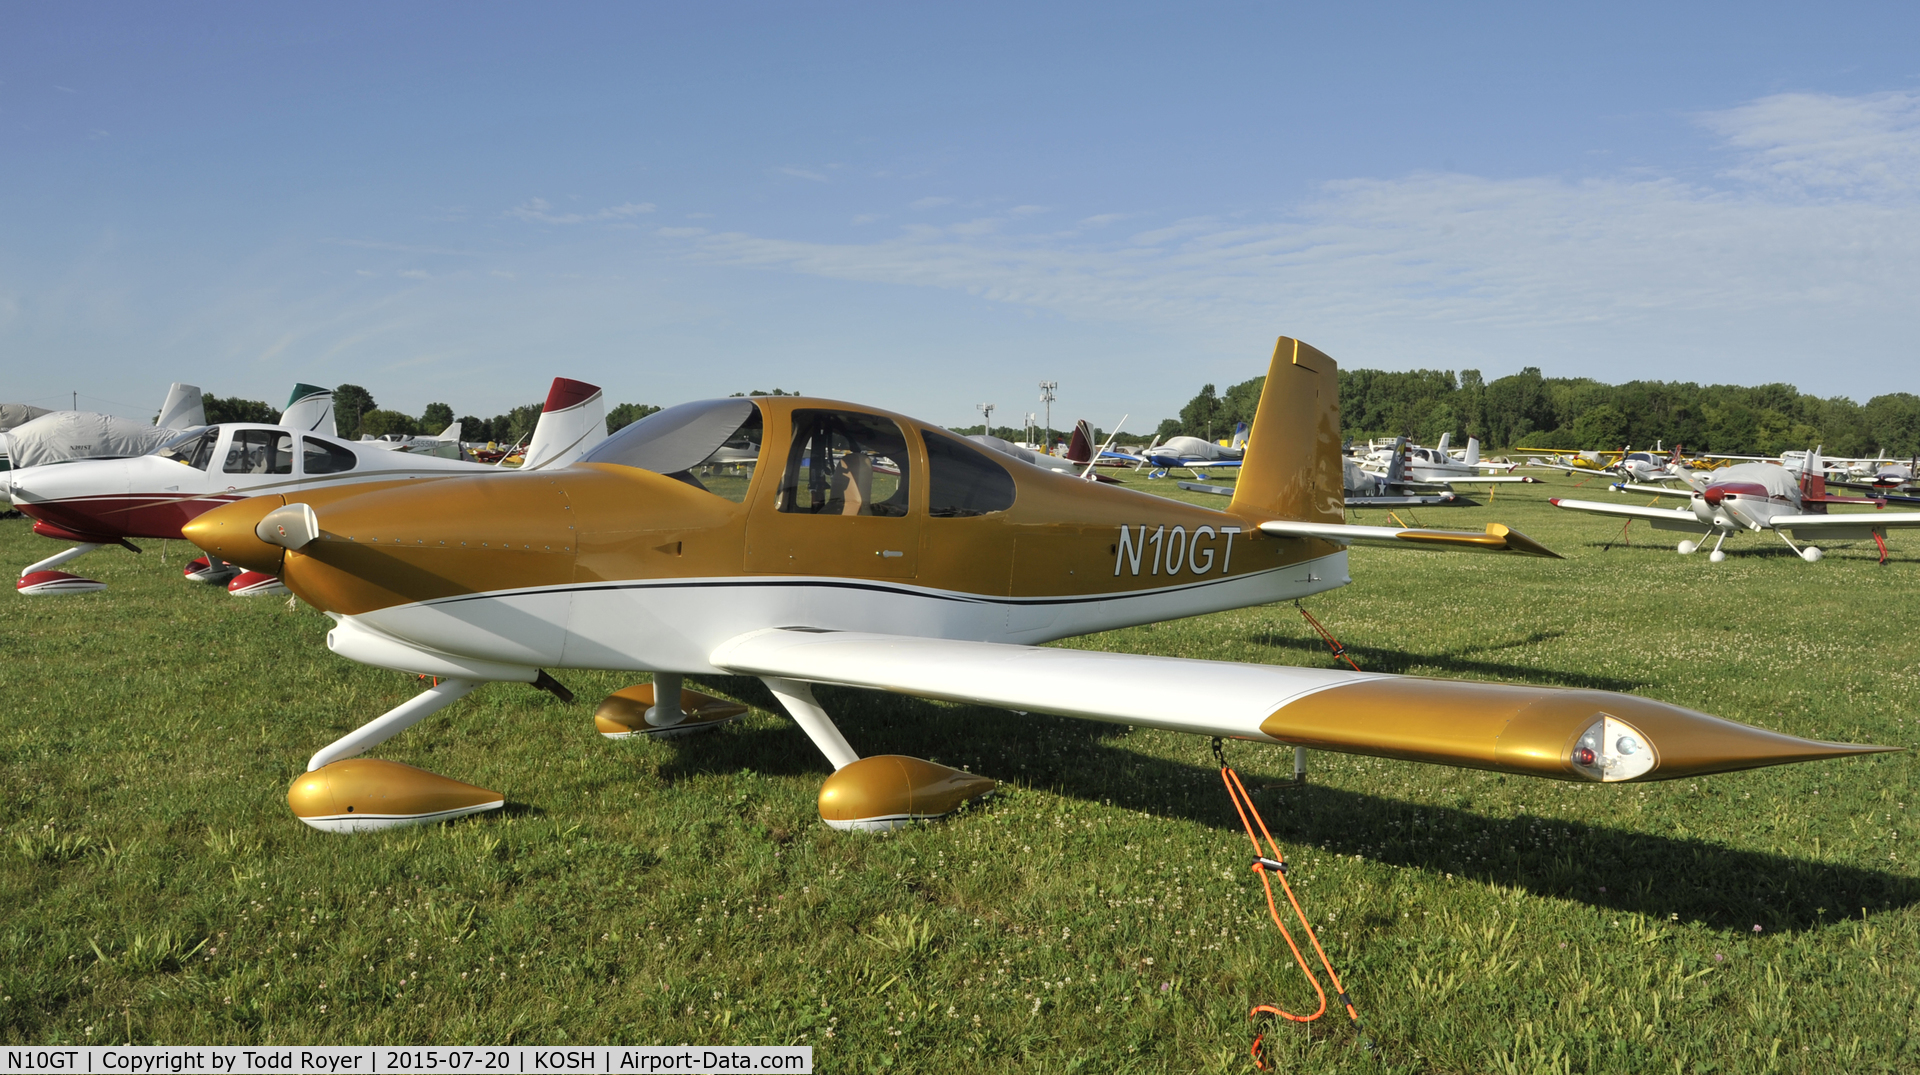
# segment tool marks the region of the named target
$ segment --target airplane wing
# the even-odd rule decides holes
[[[1603,773],[1583,774],[1593,780],[1661,779],[1877,749],[1810,742],[1637,697],[1587,690],[1370,674],[1346,670],[1259,665],[995,643],[798,628],[772,628],[744,634],[721,644],[709,658],[714,666],[739,674],[799,681],[881,690],[923,698],[1167,729],[1190,733],[1569,779],[1583,779],[1566,760],[1602,722],[1626,721],[1653,747],[1608,760]]]
[[[1890,512],[1878,511],[1812,515],[1776,516],[1771,521],[1772,528],[1791,531],[1796,537],[1828,536],[1864,539],[1873,532],[1891,529],[1920,527],[1920,512]]]
[[[1276,536],[1298,538],[1318,538],[1342,544],[1397,548],[1421,548],[1451,551],[1505,552],[1560,559],[1559,555],[1520,533],[1498,523],[1489,523],[1484,533],[1465,531],[1437,530],[1286,521],[1271,521],[1260,524],[1261,531]]]
[[[1616,491],[1635,492],[1669,496],[1691,498],[1694,492],[1692,488],[1677,488],[1636,483],[1617,483],[1609,487]]]
[[[1662,508],[1557,498],[1550,498],[1550,503],[1557,507],[1573,510],[1625,518],[1646,520],[1659,529],[1701,530],[1705,527],[1691,510]]]
[[[1519,483],[1539,483],[1539,479],[1528,476],[1513,476],[1505,475],[1499,476],[1486,475],[1470,478],[1451,478],[1429,484],[1462,485],[1475,485]]]

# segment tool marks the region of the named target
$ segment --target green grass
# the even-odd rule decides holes
[[[1272,926],[1204,739],[836,690],[819,692],[856,750],[925,756],[1000,778],[997,798],[948,821],[881,838],[835,834],[818,821],[813,798],[829,767],[753,680],[706,679],[701,686],[754,704],[750,717],[714,735],[667,743],[602,741],[590,728],[591,703],[627,679],[562,672],[582,701],[570,706],[522,685],[491,685],[376,752],[506,792],[504,815],[382,835],[320,835],[292,820],[283,794],[311,751],[415,692],[414,680],[328,655],[319,614],[183,583],[177,541],[139,556],[103,550],[76,566],[113,587],[103,595],[0,599],[0,1037],[9,1042],[445,1043],[803,1043],[823,1070],[1246,1071],[1252,1003],[1311,1009],[1313,997]],[[1288,787],[1289,750],[1229,747],[1291,857],[1302,897],[1380,1049],[1367,1054],[1342,1016],[1269,1029],[1275,1059],[1290,1070],[1682,1072],[1920,1070],[1920,764],[1912,752],[1643,786],[1591,787],[1315,753],[1308,787]],[[1602,548],[1619,526],[1545,505],[1573,481],[1558,478],[1477,508],[1417,511],[1421,524],[1475,528],[1505,520],[1568,556],[1564,562],[1356,550],[1353,586],[1308,602],[1367,669],[1627,690],[1800,735],[1914,746],[1920,537],[1895,536],[1895,563],[1877,567],[1870,543],[1808,566],[1787,554],[1682,557],[1635,526],[1633,546]],[[1321,667],[1331,659],[1296,611],[1281,605],[1120,631],[1066,645]],[[54,550],[18,520],[0,522],[0,556],[18,566]]]

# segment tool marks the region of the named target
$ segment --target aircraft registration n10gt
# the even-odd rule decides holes
[[[28,595],[98,591],[104,583],[54,569],[103,545],[118,544],[138,552],[130,538],[181,538],[183,524],[212,508],[266,492],[308,493],[319,488],[371,482],[388,483],[454,475],[495,475],[503,472],[481,464],[335,439],[330,391],[300,384],[279,424],[225,423],[182,431],[151,454],[108,460],[83,460],[13,471],[5,475],[13,506],[35,519],[34,533],[79,544],[22,569],[16,592]],[[565,378],[554,379],[521,470],[566,465],[606,437],[600,388]],[[227,585],[236,596],[286,592],[270,573],[243,572],[211,555],[188,563],[184,572],[189,580]]]
[[[1721,563],[1727,556],[1721,547],[1727,535],[1736,531],[1772,530],[1806,562],[1818,562],[1823,553],[1816,545],[1794,546],[1794,538],[1809,542],[1816,540],[1875,540],[1882,565],[1888,562],[1885,538],[1887,529],[1920,527],[1920,512],[1853,512],[1828,514],[1829,504],[1862,504],[1884,509],[1886,498],[1841,497],[1828,494],[1818,452],[1799,476],[1787,468],[1773,463],[1743,463],[1691,476],[1691,489],[1624,483],[1614,485],[1615,490],[1690,498],[1689,508],[1678,509],[1556,498],[1550,502],[1563,509],[1648,521],[1656,529],[1701,532],[1699,539],[1682,540],[1677,549],[1682,555],[1694,553],[1709,535],[1718,533],[1709,560]]]
[[[1646,699],[1613,693],[1043,648],[1033,644],[1073,635],[1307,596],[1348,583],[1347,545],[1555,555],[1497,523],[1480,533],[1345,525],[1335,363],[1309,345],[1279,339],[1233,499],[1223,512],[1005,462],[946,431],[877,409],[812,398],[734,398],[677,405],[621,430],[572,467],[538,473],[384,488],[377,484],[253,498],[202,514],[184,532],[208,553],[281,576],[292,590],[335,620],[327,644],[337,655],[444,680],[316,753],[287,796],[296,816],[317,829],[352,831],[459,816],[502,806],[500,793],[360,754],[488,681],[528,682],[570,698],[545,668],[652,671],[653,687],[630,688],[603,702],[596,721],[606,734],[672,734],[722,721],[741,709],[682,688],[686,673],[759,676],[835,768],[819,794],[821,817],[839,829],[884,828],[944,814],[993,788],[992,780],[919,759],[857,755],[813,697],[820,683],[1229,737],[1587,782],[1662,779],[1888,749],[1802,740]],[[759,466],[710,461],[753,445]]]

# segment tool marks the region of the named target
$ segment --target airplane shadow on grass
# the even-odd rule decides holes
[[[1508,682],[1626,692],[1645,686],[1649,681],[1604,676],[1582,671],[1530,668],[1525,666],[1470,659],[1471,654],[1514,648],[1558,638],[1564,631],[1536,631],[1523,638],[1496,644],[1473,646],[1455,652],[1421,653],[1403,649],[1348,644],[1347,651],[1364,671],[1406,675],[1413,668],[1433,669],[1464,676],[1494,676]],[[1326,644],[1318,639],[1261,632],[1249,636],[1254,643],[1278,649],[1286,649],[1324,657],[1329,653]]]
[[[1234,744],[1231,752],[1250,787],[1277,789],[1256,792],[1275,838],[1296,849],[1303,844],[1386,863],[1662,919],[1672,915],[1719,930],[1746,932],[1756,924],[1771,932],[1807,930],[1864,912],[1870,916],[1920,903],[1920,879],[1604,825],[1536,817],[1496,818],[1456,809],[1291,781],[1291,751]],[[864,754],[897,753],[927,758],[1018,784],[1237,833],[1241,830],[1215,769],[1138,754],[1123,745],[1131,731],[1124,726],[966,706],[945,706],[878,692],[821,687],[816,694],[853,746]],[[830,768],[800,730],[791,724],[675,740],[679,756],[661,768],[663,778],[746,768],[768,774],[825,776]],[[780,713],[775,700],[757,680],[744,677],[700,677],[705,688]]]

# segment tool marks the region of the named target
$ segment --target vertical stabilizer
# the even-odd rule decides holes
[[[1069,461],[1082,464],[1090,462],[1094,458],[1093,439],[1092,432],[1087,421],[1083,419],[1077,422],[1073,430],[1066,456]]]
[[[1480,445],[1477,438],[1469,436],[1465,452],[1464,463],[1469,466],[1476,466],[1480,460]]]
[[[287,408],[283,411],[278,424],[288,427],[329,436],[338,436],[333,409],[333,393],[328,389],[298,382],[292,391]]]
[[[1451,431],[1441,433],[1437,446],[1437,450],[1443,458],[1449,453],[1451,441]]]
[[[1407,438],[1403,435],[1393,440],[1392,453],[1387,466],[1386,481],[1389,486],[1399,486],[1405,482],[1406,445]]]
[[[1282,337],[1278,340],[1253,423],[1229,510],[1252,519],[1344,523],[1344,506],[1337,367],[1331,357],[1295,339]]]
[[[204,407],[202,390],[196,386],[175,382],[170,387],[168,394],[155,424],[162,428],[184,430],[207,424]]]
[[[521,470],[531,470],[567,466],[607,437],[602,391],[598,386],[556,376],[523,458]]]
[[[1244,450],[1247,441],[1249,432],[1249,425],[1245,422],[1238,422],[1236,426],[1233,436],[1228,446],[1236,450]]]

